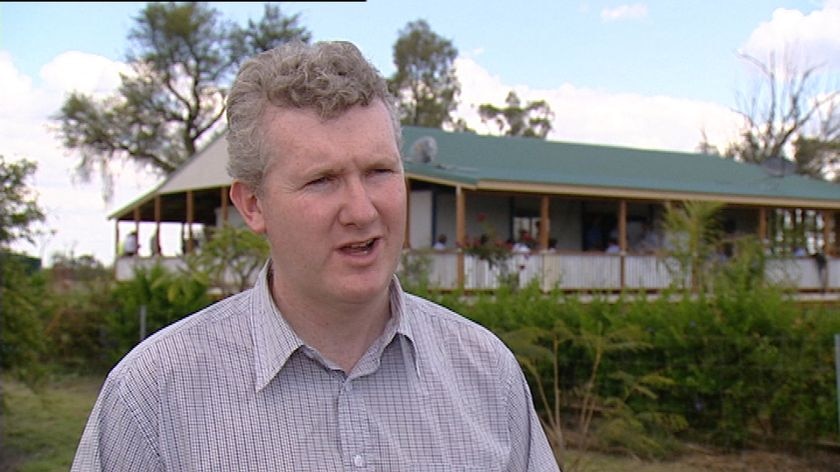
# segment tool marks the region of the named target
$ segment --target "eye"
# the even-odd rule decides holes
[[[334,181],[334,177],[330,176],[322,176],[309,181],[304,186],[310,188],[316,188],[314,189],[325,187],[329,185],[330,183]]]
[[[378,176],[390,175],[391,174],[395,172],[392,168],[383,167],[381,168],[377,168],[373,169],[368,172],[368,175],[373,177]]]

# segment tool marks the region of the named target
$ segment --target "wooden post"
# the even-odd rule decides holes
[[[824,255],[829,256],[834,255],[834,250],[832,242],[833,213],[828,210],[822,210],[823,226],[823,248],[822,248]]]
[[[456,240],[458,248],[457,261],[457,285],[459,289],[463,289],[465,281],[465,264],[463,248],[466,246],[466,204],[464,191],[461,186],[456,186]]]
[[[194,245],[194,238],[192,226],[194,217],[194,206],[193,190],[187,190],[186,196],[187,200],[186,204],[187,212],[187,229],[188,233],[187,246],[187,253],[191,253],[193,249]]]
[[[411,209],[410,201],[411,193],[411,184],[409,179],[405,177],[406,199],[406,216],[404,238],[403,248],[406,249],[411,248],[410,231]]]
[[[759,240],[763,249],[767,247],[767,214],[766,207],[760,207],[759,209],[758,234]]]
[[[140,210],[139,206],[138,206],[134,208],[133,213],[134,220],[135,226],[135,230],[138,234],[139,236],[140,216]]]
[[[228,212],[229,204],[229,186],[222,186],[220,191],[221,209],[221,217],[223,225],[227,225],[229,218]]]
[[[549,215],[549,209],[550,201],[548,195],[543,195],[541,201],[540,218],[539,245],[541,250],[547,250],[549,246],[550,218]]]
[[[840,254],[840,218],[837,217],[837,212],[833,211],[832,212],[833,230],[834,238],[834,242],[832,252],[833,255],[837,255]]]
[[[139,258],[140,246],[140,240],[139,236],[140,220],[141,219],[140,212],[140,206],[135,206],[133,210],[134,226],[134,230],[136,237],[136,251],[135,255]]]
[[[154,201],[155,234],[152,243],[154,247],[150,248],[152,256],[159,255],[161,254],[160,247],[160,240],[161,218],[161,199],[160,195],[156,195]]]
[[[120,235],[119,226],[120,220],[118,216],[115,221],[115,257],[118,258],[121,256],[120,251]],[[114,266],[116,269],[116,260]]]
[[[625,260],[627,249],[627,201],[623,199],[619,201],[619,216],[618,221],[620,256],[620,286],[621,290],[624,290],[626,284],[625,279],[626,279]]]

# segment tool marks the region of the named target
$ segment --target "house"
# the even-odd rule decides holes
[[[723,226],[728,235],[755,234],[777,255],[787,255],[793,243],[786,228],[799,227],[810,252],[827,254],[828,289],[840,290],[840,260],[837,256],[840,228],[840,185],[781,172],[777,168],[741,163],[709,155],[448,132],[435,129],[404,127],[402,149],[409,197],[406,247],[409,253],[422,253],[431,260],[431,280],[437,287],[477,289],[496,287],[500,273],[516,271],[522,283],[537,276],[545,289],[556,286],[571,290],[664,289],[672,278],[663,261],[644,247],[663,243],[661,224],[668,204],[690,201],[724,202]],[[158,186],[110,216],[117,221],[117,240],[121,223],[135,226],[176,222],[184,227],[184,252],[196,245],[195,229],[242,221],[227,197],[230,180],[226,172],[226,139],[220,136]],[[784,258],[772,266],[773,276],[789,278],[802,291],[825,289],[812,257]],[[494,264],[461,249],[481,238],[513,242],[526,237],[531,252],[517,253],[504,264]],[[440,233],[453,243],[450,250],[430,251]],[[133,260],[117,259],[117,275],[128,276]],[[611,237],[617,250],[605,251]]]

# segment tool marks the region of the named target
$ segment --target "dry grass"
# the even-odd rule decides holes
[[[798,457],[787,454],[758,451],[747,451],[731,454],[716,453],[698,448],[694,448],[678,459],[671,461],[654,462],[625,457],[620,457],[588,452],[582,455],[570,450],[566,462],[565,472],[622,472],[626,471],[641,472],[840,472],[840,454],[825,452],[814,452],[805,457]]]

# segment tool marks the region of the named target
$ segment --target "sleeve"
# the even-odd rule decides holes
[[[557,472],[561,471],[554,453],[550,446],[540,421],[536,413],[529,387],[527,383],[521,368],[511,353],[509,376],[510,388],[508,396],[508,419],[510,427],[511,443],[511,459],[507,471],[514,472]]]
[[[147,428],[143,428],[137,410],[130,407],[123,392],[124,385],[109,378],[104,385],[91,413],[84,430],[70,472],[114,471],[158,471],[163,470],[156,445],[150,439]]]

